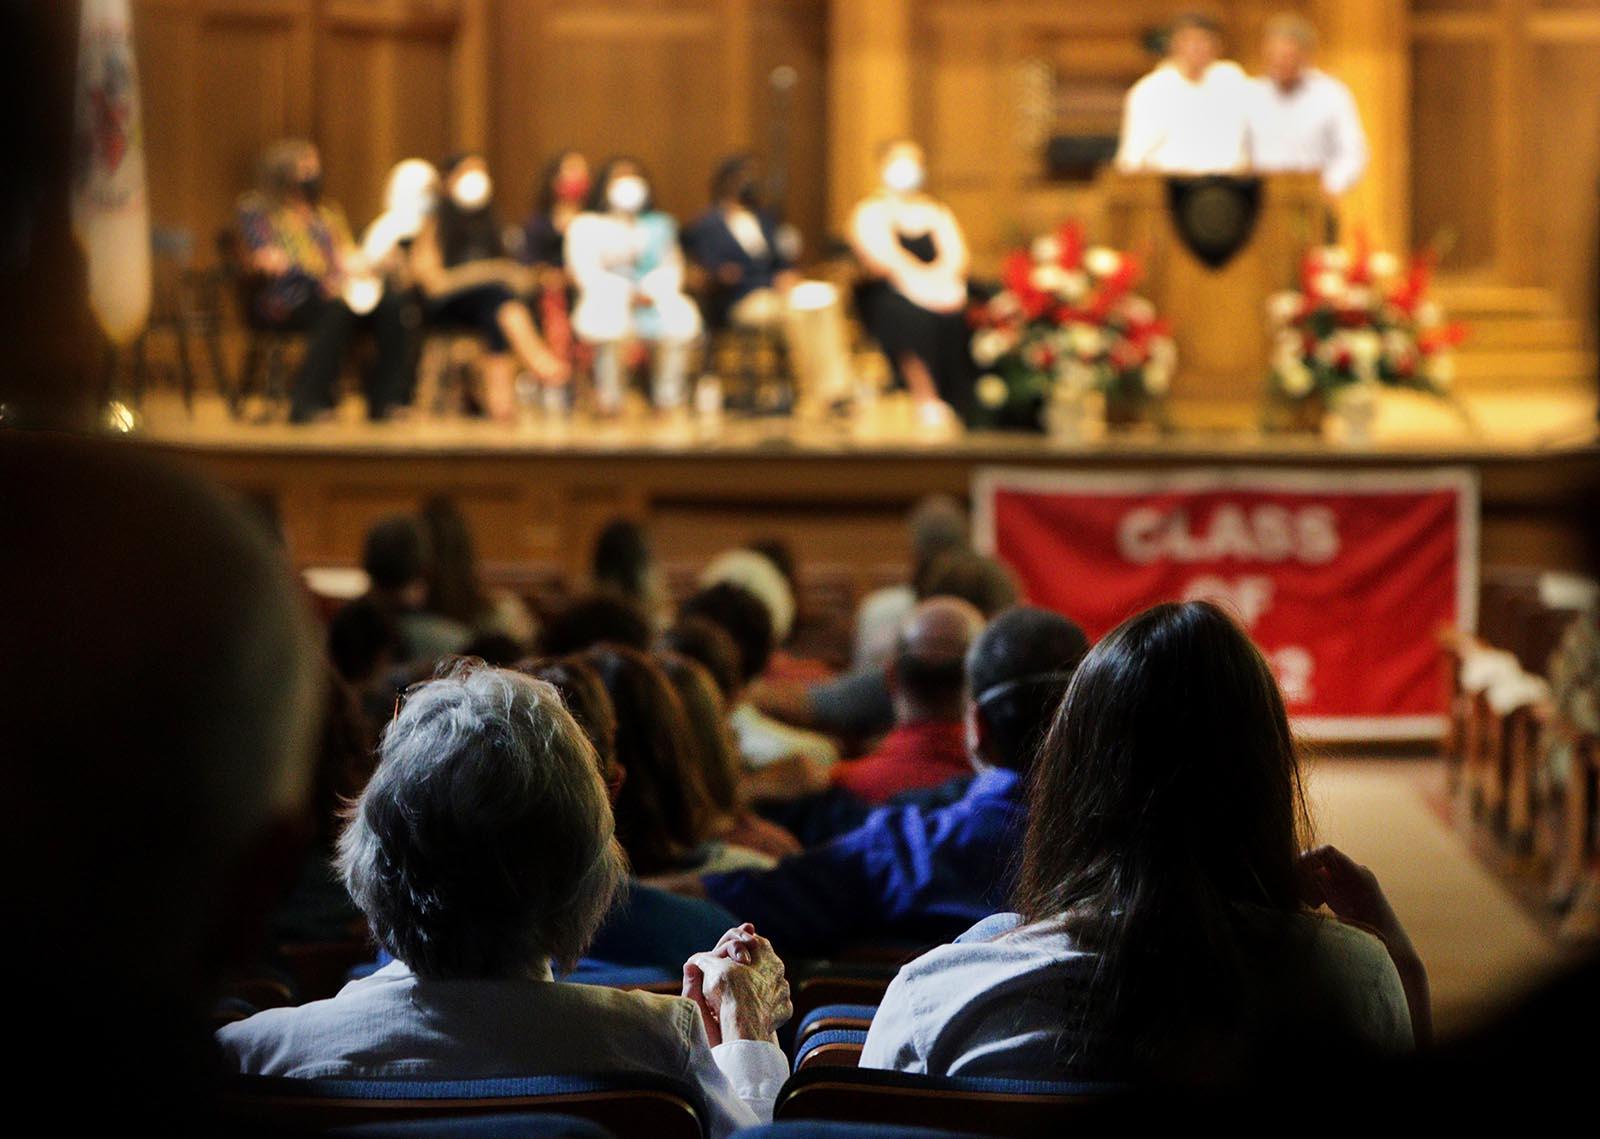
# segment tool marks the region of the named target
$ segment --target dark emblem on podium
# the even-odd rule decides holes
[[[1262,183],[1259,178],[1222,176],[1172,177],[1167,182],[1168,207],[1177,230],[1185,245],[1203,263],[1213,270],[1223,268],[1247,244],[1257,224],[1262,200]]]

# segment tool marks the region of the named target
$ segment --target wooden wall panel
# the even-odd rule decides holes
[[[1413,232],[1416,242],[1426,243],[1445,230],[1454,234],[1454,243],[1441,265],[1447,270],[1488,272],[1494,268],[1497,206],[1494,161],[1496,146],[1494,105],[1484,95],[1497,66],[1492,44],[1471,39],[1416,42],[1412,55],[1414,89],[1418,92],[1413,135]]]
[[[1530,137],[1532,163],[1539,176],[1527,186],[1535,201],[1531,213],[1533,262],[1539,269],[1540,282],[1554,289],[1568,312],[1583,315],[1589,324],[1590,344],[1594,342],[1593,322],[1600,283],[1600,233],[1600,82],[1600,41],[1539,45],[1535,58]]]

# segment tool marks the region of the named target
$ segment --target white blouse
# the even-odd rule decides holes
[[[938,1075],[1048,1079],[1062,1076],[1062,1045],[1077,1014],[1095,962],[1056,922],[1023,925],[1018,914],[1000,914],[984,920],[952,944],[940,946],[903,967],[889,987],[872,1022],[859,1066]],[[1414,1047],[1410,1017],[1401,980],[1384,946],[1374,936],[1329,918],[1303,913],[1287,920],[1308,923],[1312,960],[1307,962],[1307,979],[1336,996],[1345,1023],[1338,1026],[1382,1053],[1402,1054]],[[1065,1073],[1072,1078],[1101,1079],[1090,1061],[1087,1069]],[[1092,1039],[1076,1041],[1092,1050]]]

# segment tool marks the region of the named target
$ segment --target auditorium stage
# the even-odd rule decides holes
[[[455,495],[472,522],[486,568],[496,577],[582,580],[592,537],[608,519],[622,512],[649,522],[657,553],[670,570],[685,573],[719,548],[774,534],[791,541],[810,581],[827,590],[858,591],[903,575],[906,555],[903,516],[908,505],[927,492],[968,493],[974,470],[993,465],[1088,471],[1168,470],[1237,466],[1339,471],[1468,467],[1479,473],[1482,495],[1482,563],[1584,569],[1600,466],[1592,402],[1525,395],[1471,400],[1474,431],[1435,405],[1409,400],[1386,406],[1370,444],[1251,433],[1114,435],[1069,445],[1039,437],[991,433],[956,436],[919,432],[905,406],[891,398],[847,422],[799,424],[786,420],[661,421],[640,410],[618,422],[550,422],[533,415],[512,426],[457,419],[427,419],[368,426],[350,401],[336,421],[301,427],[233,422],[218,401],[204,401],[190,417],[175,400],[153,400],[139,436],[147,445],[178,455],[224,484],[274,506],[299,565],[349,565],[357,562],[363,530],[378,515],[412,508],[427,494]]]

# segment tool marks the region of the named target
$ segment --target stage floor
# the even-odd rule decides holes
[[[1403,396],[1386,398],[1371,442],[1239,432],[1161,434],[1141,429],[1072,443],[1019,434],[930,431],[918,427],[904,398],[890,398],[844,422],[662,418],[639,406],[615,421],[551,420],[533,412],[505,426],[480,420],[420,418],[375,425],[363,421],[359,400],[347,400],[334,420],[305,426],[234,421],[217,398],[202,398],[192,417],[166,393],[149,401],[138,438],[275,509],[299,565],[348,565],[357,562],[362,534],[382,514],[413,509],[427,495],[446,492],[457,499],[473,525],[482,557],[495,572],[583,580],[593,537],[612,516],[629,515],[649,524],[658,556],[680,575],[690,573],[718,550],[770,535],[789,540],[810,576],[853,594],[904,574],[907,552],[903,521],[908,506],[927,493],[967,494],[976,469],[993,464],[1090,471],[1245,466],[1327,470],[1464,466],[1479,472],[1483,506],[1481,555],[1485,564],[1590,570],[1589,526],[1600,472],[1593,401],[1524,395],[1468,400],[1471,425],[1437,402]]]

